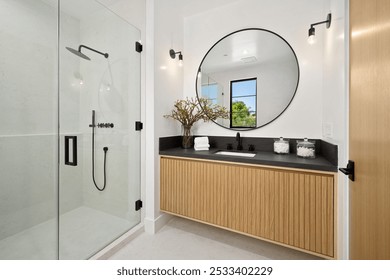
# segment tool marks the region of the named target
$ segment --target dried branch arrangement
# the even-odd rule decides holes
[[[229,112],[225,107],[211,103],[208,99],[204,98],[196,99],[198,98],[187,98],[184,100],[177,100],[174,104],[174,108],[169,115],[164,115],[164,117],[174,119],[180,122],[184,126],[188,127],[192,127],[195,122],[202,120],[205,122],[209,121],[213,121],[219,118],[229,119],[230,115]]]

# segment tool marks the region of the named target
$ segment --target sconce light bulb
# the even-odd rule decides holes
[[[308,40],[309,44],[314,44],[315,42],[315,28],[312,26],[311,26],[308,32],[309,38],[308,36]]]
[[[313,44],[316,42],[315,37],[316,36],[312,35],[308,37],[308,43],[312,45]]]
[[[82,81],[81,79],[79,82],[80,85],[83,85],[84,83],[83,79]]]
[[[180,67],[183,66],[183,56],[180,52],[179,57],[179,65]]]

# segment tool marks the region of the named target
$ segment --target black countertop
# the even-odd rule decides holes
[[[160,155],[190,158],[224,161],[242,163],[265,165],[302,169],[323,171],[334,172],[338,172],[337,159],[337,146],[317,139],[319,147],[324,146],[317,151],[316,159],[308,159],[297,157],[295,153],[291,153],[286,155],[280,155],[266,149],[255,150],[255,151],[249,153],[256,153],[255,157],[246,157],[223,155],[215,154],[216,152],[227,149],[222,149],[215,144],[212,145],[209,151],[196,151],[192,148],[188,149],[184,149],[180,147],[180,137],[177,136],[171,137],[160,138]],[[231,152],[249,152],[247,151],[240,151],[232,150]],[[256,138],[263,142],[264,139]],[[209,143],[215,142],[215,138]],[[271,138],[266,138],[268,143],[268,139],[274,140]],[[257,142],[252,139],[253,143]]]

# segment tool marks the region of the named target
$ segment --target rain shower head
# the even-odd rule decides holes
[[[80,45],[76,51],[75,49],[68,47],[66,47],[67,50],[80,57],[87,60],[91,60],[90,58],[81,52],[82,47],[87,49],[95,52],[102,55],[106,58],[110,57],[108,53],[104,53],[97,50],[84,45]]]
[[[66,47],[67,50],[80,57],[87,60],[90,60],[90,58],[84,54],[79,51],[69,47]]]

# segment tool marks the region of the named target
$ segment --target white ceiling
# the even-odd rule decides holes
[[[78,19],[80,19],[103,8],[103,5],[108,7],[118,2],[125,1],[127,0],[97,0],[93,1],[77,0],[66,0],[61,2],[61,11]],[[57,7],[58,0],[40,0],[43,2],[53,7]]]
[[[241,0],[155,0],[158,1],[166,1],[168,6],[169,4],[172,8],[173,12],[180,14],[184,17],[188,17],[213,9],[226,5],[233,3],[243,1]]]
[[[211,50],[202,64],[202,73],[213,73],[221,71],[226,71],[268,63],[270,61],[282,61],[286,59],[291,60],[294,56],[292,50],[285,41],[276,35],[270,32],[259,30],[248,30],[246,31],[238,32],[231,35],[222,40],[215,46]],[[255,57],[255,61],[246,64],[243,60],[247,59],[251,60]]]
[[[243,0],[155,0],[157,1],[161,1],[161,4],[169,5],[169,9],[171,9],[173,14],[179,14],[184,17],[188,17],[213,9],[226,5],[237,2],[241,1]],[[93,1],[75,0],[65,0],[61,2],[61,10],[67,14],[79,19],[87,14],[95,11],[101,8],[101,6],[95,2],[97,2],[107,7],[119,2],[126,1],[128,0],[97,0]],[[53,7],[57,7],[57,0],[40,0],[43,2]]]

